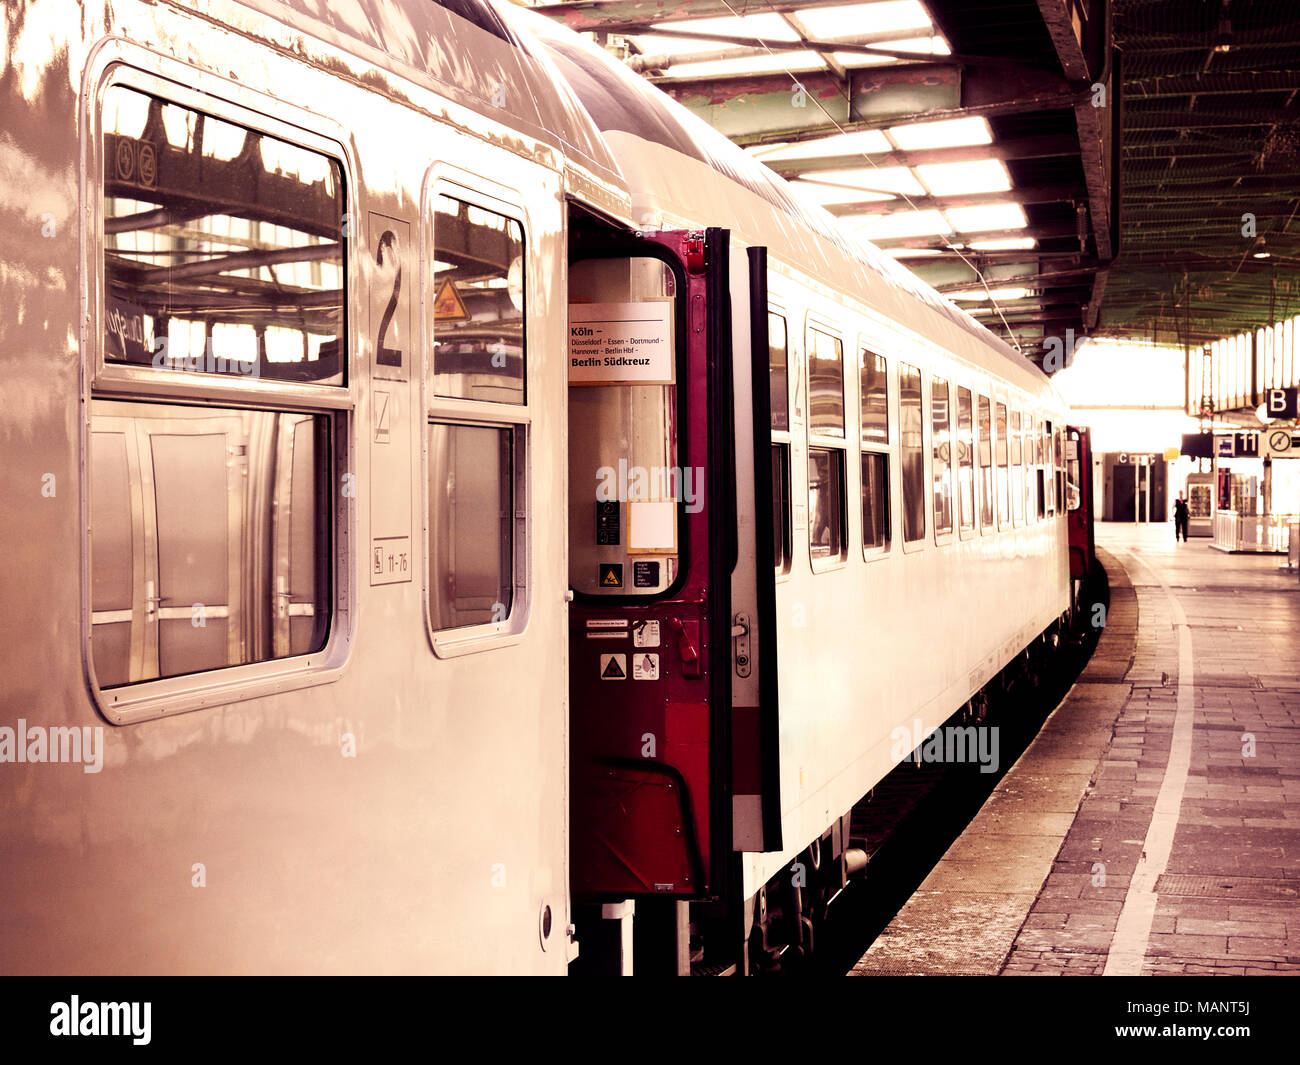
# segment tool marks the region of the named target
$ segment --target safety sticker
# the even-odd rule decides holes
[[[599,585],[604,588],[623,588],[623,564],[601,563],[599,567]]]
[[[659,654],[633,654],[633,680],[659,680]]]
[[[636,623],[632,630],[634,647],[660,647],[660,624],[659,620],[644,619]]]
[[[634,587],[641,588],[657,588],[660,582],[660,563],[656,561],[635,561],[633,565]]]
[[[626,661],[627,657],[625,654],[601,654],[600,659],[600,675],[602,680],[626,679],[627,675]]]
[[[437,289],[434,300],[434,317],[436,321],[465,321],[470,317],[461,298],[457,287],[451,279],[447,277]]]

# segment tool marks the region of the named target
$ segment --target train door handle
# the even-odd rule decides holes
[[[683,677],[701,677],[701,666],[698,649],[699,633],[699,622],[695,620],[684,621],[676,617],[668,619],[678,635],[678,647],[681,660],[681,668]]]
[[[750,627],[748,614],[737,613],[731,631],[731,635],[734,641],[734,662],[737,675],[742,678],[750,677],[752,665],[750,654]]]

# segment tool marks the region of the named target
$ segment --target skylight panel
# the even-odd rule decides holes
[[[886,202],[896,199],[888,193],[871,191],[835,183],[824,183],[813,180],[799,180],[790,183],[791,187],[797,189],[803,197],[823,206],[833,204],[867,202]]]
[[[1018,238],[1006,238],[981,241],[970,241],[969,248],[976,250],[1023,250],[1034,249],[1036,242],[1033,237],[1020,237]]]
[[[910,170],[904,167],[872,167],[854,168],[856,169],[806,173],[802,175],[806,180],[829,182],[866,190],[903,194],[911,196],[923,195],[924,191]]]
[[[998,159],[985,159],[965,162],[921,165],[916,168],[918,175],[934,195],[938,195],[1006,191],[1012,187],[1005,165]]]
[[[901,149],[908,150],[928,149],[988,144],[992,142],[992,134],[987,120],[981,117],[970,117],[897,126],[890,128],[889,133]]]
[[[736,75],[775,73],[789,71],[806,71],[825,67],[819,54],[808,51],[775,53],[773,55],[715,61],[674,63],[666,72],[673,77],[703,78]]]
[[[987,292],[982,288],[976,288],[948,294],[948,298],[954,301],[971,302],[986,302],[991,299],[1000,302],[1022,299],[1030,293],[1026,287],[1005,287],[1003,288],[993,288]]]
[[[673,22],[665,21],[652,24],[652,29],[663,29],[686,33],[697,32],[723,36],[758,38],[793,42],[799,40],[799,34],[777,13],[763,13],[749,16],[700,19]],[[718,47],[720,42],[712,42],[711,47]]]
[[[815,140],[780,146],[769,152],[757,151],[753,153],[764,162],[770,162],[836,155],[884,153],[892,149],[883,131],[869,130],[845,134],[841,134]]]
[[[951,229],[940,211],[932,210],[904,212],[870,219],[856,224],[845,220],[858,235],[868,240],[874,240],[935,235],[947,235]]]
[[[885,0],[878,2],[827,8],[817,8],[799,11],[799,20],[815,38],[826,40],[913,29],[928,31],[932,24],[928,13],[919,0]]]
[[[946,213],[956,230],[962,233],[1023,228],[1028,224],[1020,204],[1006,203],[973,207],[948,209]]]

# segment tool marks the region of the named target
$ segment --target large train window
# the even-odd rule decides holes
[[[1046,510],[1046,515],[1052,517],[1055,513],[1055,472],[1056,464],[1055,445],[1056,441],[1053,423],[1049,420],[1044,423],[1044,447]]]
[[[452,196],[438,195],[434,204],[433,321],[433,391],[436,396],[519,404],[525,403],[524,272],[524,237],[519,221]]]
[[[906,364],[900,364],[899,379],[900,447],[900,461],[902,476],[903,530],[905,542],[914,542],[925,538],[926,485],[925,480],[921,373],[918,369]]]
[[[844,375],[843,348],[841,339],[814,327],[810,327],[807,340],[809,384],[809,430],[811,434],[845,438]]]
[[[815,562],[830,559],[844,559],[847,554],[847,531],[845,519],[845,491],[844,450],[837,448],[810,447],[808,471],[809,483],[809,538],[811,559]]]
[[[516,521],[515,490],[516,470],[523,453],[517,454],[516,436],[523,436],[520,428],[434,422],[428,425],[428,517],[430,565],[429,598],[431,628],[436,632],[506,620],[512,610],[514,597]]]
[[[980,515],[980,525],[982,530],[986,531],[994,527],[994,488],[991,405],[988,397],[978,396],[977,414]]]
[[[953,529],[953,517],[951,467],[952,444],[951,437],[950,388],[947,379],[932,377],[931,382],[932,461],[932,479],[936,537],[951,533]]]
[[[341,226],[345,210],[342,168],[328,156],[123,85],[110,85],[105,92],[102,116],[105,160],[103,213],[105,362],[149,366],[157,370],[257,380],[343,384],[342,352],[344,260]]]
[[[1036,457],[1035,467],[1037,516],[1038,520],[1043,520],[1047,514],[1047,496],[1048,488],[1043,466],[1045,454],[1043,421],[1036,418],[1035,423]]]
[[[677,276],[667,263],[653,256],[581,259],[570,266],[569,311],[571,331],[628,319],[632,311],[643,329],[638,337],[668,337],[669,349],[642,347],[649,354],[646,364],[608,366],[592,355],[590,366],[570,365],[568,395],[569,431],[569,580],[578,593],[612,596],[654,596],[674,585],[679,571],[682,512],[693,515],[704,507],[704,472],[701,466],[679,466],[677,375]]]
[[[792,514],[789,399],[789,350],[787,321],[783,315],[775,311],[768,312],[769,376],[771,425],[774,435],[772,446],[772,487],[774,566],[778,574],[788,573],[791,567],[792,553]]]
[[[789,430],[788,342],[786,318],[778,313],[769,312],[768,318],[769,382],[772,429],[782,431]]]
[[[1010,411],[1010,459],[1011,481],[1010,486],[1012,506],[1012,523],[1017,526],[1024,522],[1024,476],[1021,416],[1020,411]]]
[[[864,348],[860,350],[861,444],[861,495],[864,556],[878,554],[890,544],[889,454],[887,450],[889,439],[888,412],[888,369],[886,359]]]
[[[792,551],[790,468],[790,448],[788,443],[773,443],[772,448],[772,482],[774,565],[777,573],[788,573],[791,567]]]
[[[957,423],[957,461],[959,526],[963,530],[974,530],[974,469],[973,465],[974,451],[972,405],[972,395],[969,389],[958,386]]]
[[[261,116],[242,125],[232,108],[176,88],[192,107],[136,86],[156,86],[147,76],[125,71],[103,94],[102,303],[89,410],[87,471],[90,608],[89,654],[102,705],[117,721],[140,720],[167,712],[314,681],[322,670],[271,664],[323,651],[331,634],[336,594],[335,547],[343,410],[352,404],[346,387],[344,218],[347,210],[342,165],[329,155],[254,127],[282,128]],[[228,678],[205,677],[200,687],[185,677],[233,669]]]
[[[1007,406],[998,402],[995,406],[996,415],[995,424],[996,435],[995,447],[997,470],[997,522],[1000,529],[1008,526],[1011,522],[1010,485],[1010,478],[1008,466],[1009,454]]]

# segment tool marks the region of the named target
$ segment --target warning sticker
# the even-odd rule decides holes
[[[635,647],[660,647],[660,621],[647,619],[639,622],[633,628],[633,642]]]
[[[601,385],[627,383],[672,383],[674,379],[672,332],[673,303],[671,298],[624,303],[569,304],[569,383],[573,385]]]
[[[601,563],[599,567],[599,585],[604,588],[623,588],[623,564]]]
[[[616,499],[608,501],[596,501],[596,545],[601,546],[619,546],[621,541],[620,504]]]
[[[434,318],[438,321],[465,321],[470,317],[462,301],[456,286],[451,278],[445,278],[438,288],[434,300]]]
[[[642,653],[633,655],[633,680],[659,680],[659,654]]]
[[[627,679],[627,654],[601,654],[600,659],[600,675],[602,680]]]
[[[660,581],[660,563],[656,561],[635,561],[633,565],[634,588],[658,588]]]

